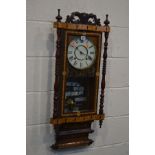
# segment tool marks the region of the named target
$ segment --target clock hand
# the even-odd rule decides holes
[[[79,54],[85,55],[86,55],[86,54],[79,50],[77,46],[77,50],[81,53]]]
[[[80,50],[80,54],[85,55],[87,54],[85,54],[81,51]]]

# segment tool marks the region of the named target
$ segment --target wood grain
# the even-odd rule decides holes
[[[103,120],[104,119],[104,115],[102,114],[103,115],[96,114],[98,115],[93,115],[83,116],[73,117],[69,117],[57,118],[55,119],[51,118],[50,123],[53,124],[61,124],[66,123],[81,122],[85,122],[95,120]]]
[[[70,30],[83,30],[87,31],[100,32],[110,32],[110,27],[102,26],[89,25],[79,24],[66,23],[62,22],[54,22],[53,27],[56,28]]]

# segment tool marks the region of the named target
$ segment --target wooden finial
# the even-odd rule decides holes
[[[106,14],[106,21],[105,19],[104,23],[107,27],[110,23],[110,21],[108,19],[108,14]]]
[[[62,16],[60,14],[60,9],[58,9],[58,16],[56,16],[57,22],[61,22],[62,18]]]

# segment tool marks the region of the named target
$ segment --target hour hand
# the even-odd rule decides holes
[[[79,54],[85,55],[82,51],[78,51],[81,53]]]
[[[81,55],[85,55],[85,53],[84,53],[77,48],[77,49],[80,53]]]

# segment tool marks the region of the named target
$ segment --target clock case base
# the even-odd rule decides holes
[[[92,121],[88,121],[90,122],[78,123],[73,123],[58,125],[55,126],[56,136],[56,142],[50,147],[53,149],[59,149],[68,148],[72,147],[85,146],[89,145],[93,143],[93,140],[92,140],[88,138],[89,134],[95,132],[91,129],[91,125]]]

